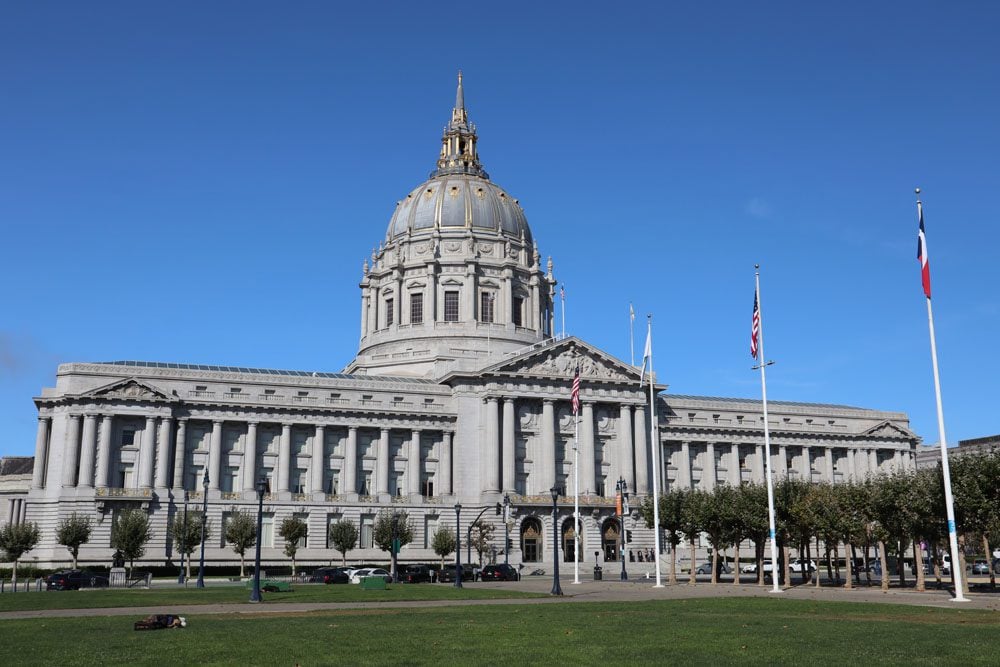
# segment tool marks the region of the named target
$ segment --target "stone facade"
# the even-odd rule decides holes
[[[345,517],[358,525],[363,545],[348,555],[354,561],[386,560],[370,540],[375,517],[382,510],[405,510],[413,521],[415,538],[400,554],[407,561],[436,561],[430,541],[437,528],[456,525],[456,505],[461,504],[461,539],[477,513],[495,524],[496,551],[504,550],[504,527],[492,508],[509,497],[512,563],[551,563],[552,529],[561,531],[564,547],[573,548],[572,497],[578,456],[583,553],[615,557],[619,526],[614,518],[616,482],[622,478],[633,492],[632,508],[651,491],[654,474],[665,489],[763,481],[763,434],[759,401],[662,394],[657,399],[658,431],[651,429],[648,397],[637,370],[577,338],[553,335],[553,260],[544,263],[518,202],[489,180],[478,159],[475,127],[468,120],[460,78],[455,108],[444,134],[436,172],[399,204],[384,239],[361,266],[361,346],[343,374],[141,362],[71,363],[58,367],[55,384],[35,399],[40,418],[26,516],[43,527],[43,541],[31,554],[43,563],[65,563],[66,551],[54,543],[58,520],[74,511],[95,517],[94,537],[81,551],[82,562],[109,560],[110,528],[117,510],[138,506],[150,512],[154,536],[144,560],[151,565],[177,561],[165,527],[184,508],[199,510],[205,497],[214,531],[205,556],[210,563],[237,562],[220,531],[230,512],[256,509],[255,482],[266,477],[270,490],[264,502],[263,560],[286,562],[277,528],[286,516],[305,518],[310,533],[298,556],[299,562],[328,562],[334,555],[327,543],[328,524]],[[772,401],[769,405],[775,474],[839,482],[894,468],[912,467],[916,441],[905,415],[851,407]],[[636,548],[651,548],[654,538],[634,511],[624,521]],[[577,367],[581,378],[579,425],[571,409],[571,382]],[[553,527],[550,492],[559,489],[560,525]]]

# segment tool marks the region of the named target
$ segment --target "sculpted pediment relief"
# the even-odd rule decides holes
[[[888,421],[885,421],[865,431],[864,435],[872,437],[897,438],[912,438],[913,434],[895,425]]]
[[[513,362],[496,370],[503,373],[510,373],[523,376],[557,376],[564,377],[572,375],[579,364],[581,378],[597,379],[627,382],[636,380],[638,373],[630,374],[625,371],[614,361],[583,347],[559,347],[531,357]]]
[[[128,379],[87,392],[85,396],[94,398],[140,400],[149,400],[158,401],[171,400],[171,397],[155,387],[135,379]]]

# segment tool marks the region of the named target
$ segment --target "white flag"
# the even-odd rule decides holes
[[[647,364],[651,362],[652,355],[651,346],[651,324],[649,324],[647,332],[647,336],[643,356],[642,368],[640,378],[640,386],[641,386],[645,376]],[[652,383],[652,369],[650,366],[650,377]]]

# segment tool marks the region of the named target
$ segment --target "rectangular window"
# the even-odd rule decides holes
[[[385,322],[387,327],[394,325],[394,299],[389,298],[385,300]]]
[[[485,291],[481,293],[480,311],[481,315],[480,320],[485,323],[494,323],[494,313],[495,293]]]
[[[425,497],[434,497],[434,487],[433,478],[428,477],[424,477],[421,484],[422,494]]]
[[[274,513],[264,513],[261,517],[261,548],[271,548],[274,544]]]
[[[298,519],[305,523],[307,527],[306,535],[299,539],[297,545],[300,548],[308,548],[308,529],[309,517],[308,513],[297,513],[292,516]]]
[[[459,322],[459,291],[446,291],[444,294],[444,321],[449,322]]]
[[[524,299],[519,296],[514,296],[512,299],[512,304],[511,317],[512,321],[515,326],[523,326],[523,317]]]
[[[327,514],[326,541],[326,548],[330,549],[334,548],[330,538],[330,531],[331,527],[342,519],[342,514],[337,513]]]
[[[298,469],[295,478],[295,493],[299,494],[303,494],[307,493],[307,489],[308,471],[303,469]]]
[[[362,480],[362,484],[361,495],[369,496],[372,495],[372,472],[365,472]]]
[[[328,471],[327,485],[326,486],[328,494],[337,495],[339,492],[340,473],[337,469],[332,471]]]
[[[423,303],[422,294],[418,292],[410,293],[410,324],[421,324],[423,320]]]
[[[135,444],[135,435],[136,431],[133,429],[127,429],[122,431],[121,438],[121,446],[131,446]]]
[[[362,515],[361,520],[361,526],[359,548],[372,548],[374,544],[373,542],[374,526],[374,515]]]
[[[424,531],[423,548],[428,549],[433,548],[432,542],[434,534],[437,532],[439,524],[439,517],[435,516],[426,516],[424,522]]]

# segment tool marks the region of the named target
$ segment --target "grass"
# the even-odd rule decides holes
[[[129,590],[111,589],[35,592],[0,595],[0,611],[29,611],[49,609],[72,609],[241,603],[248,602],[250,590],[241,586],[212,586],[202,589],[193,588],[135,589]],[[357,585],[295,584],[291,593],[263,593],[265,604],[330,602],[451,600],[538,597],[542,595],[501,588],[480,588],[468,585],[460,589],[449,585],[407,584],[390,585],[385,591],[364,591]]]
[[[723,664],[906,664],[996,664],[996,639],[1000,624],[994,612],[835,602],[820,602],[767,598],[715,598],[624,603],[584,603],[530,604],[402,609],[375,609],[252,617],[235,615],[189,616],[187,629],[135,633],[131,617],[98,617],[5,621],[0,651],[0,664],[258,665],[329,664],[366,665],[408,664],[419,665],[570,664],[574,665],[655,664],[716,665]]]

